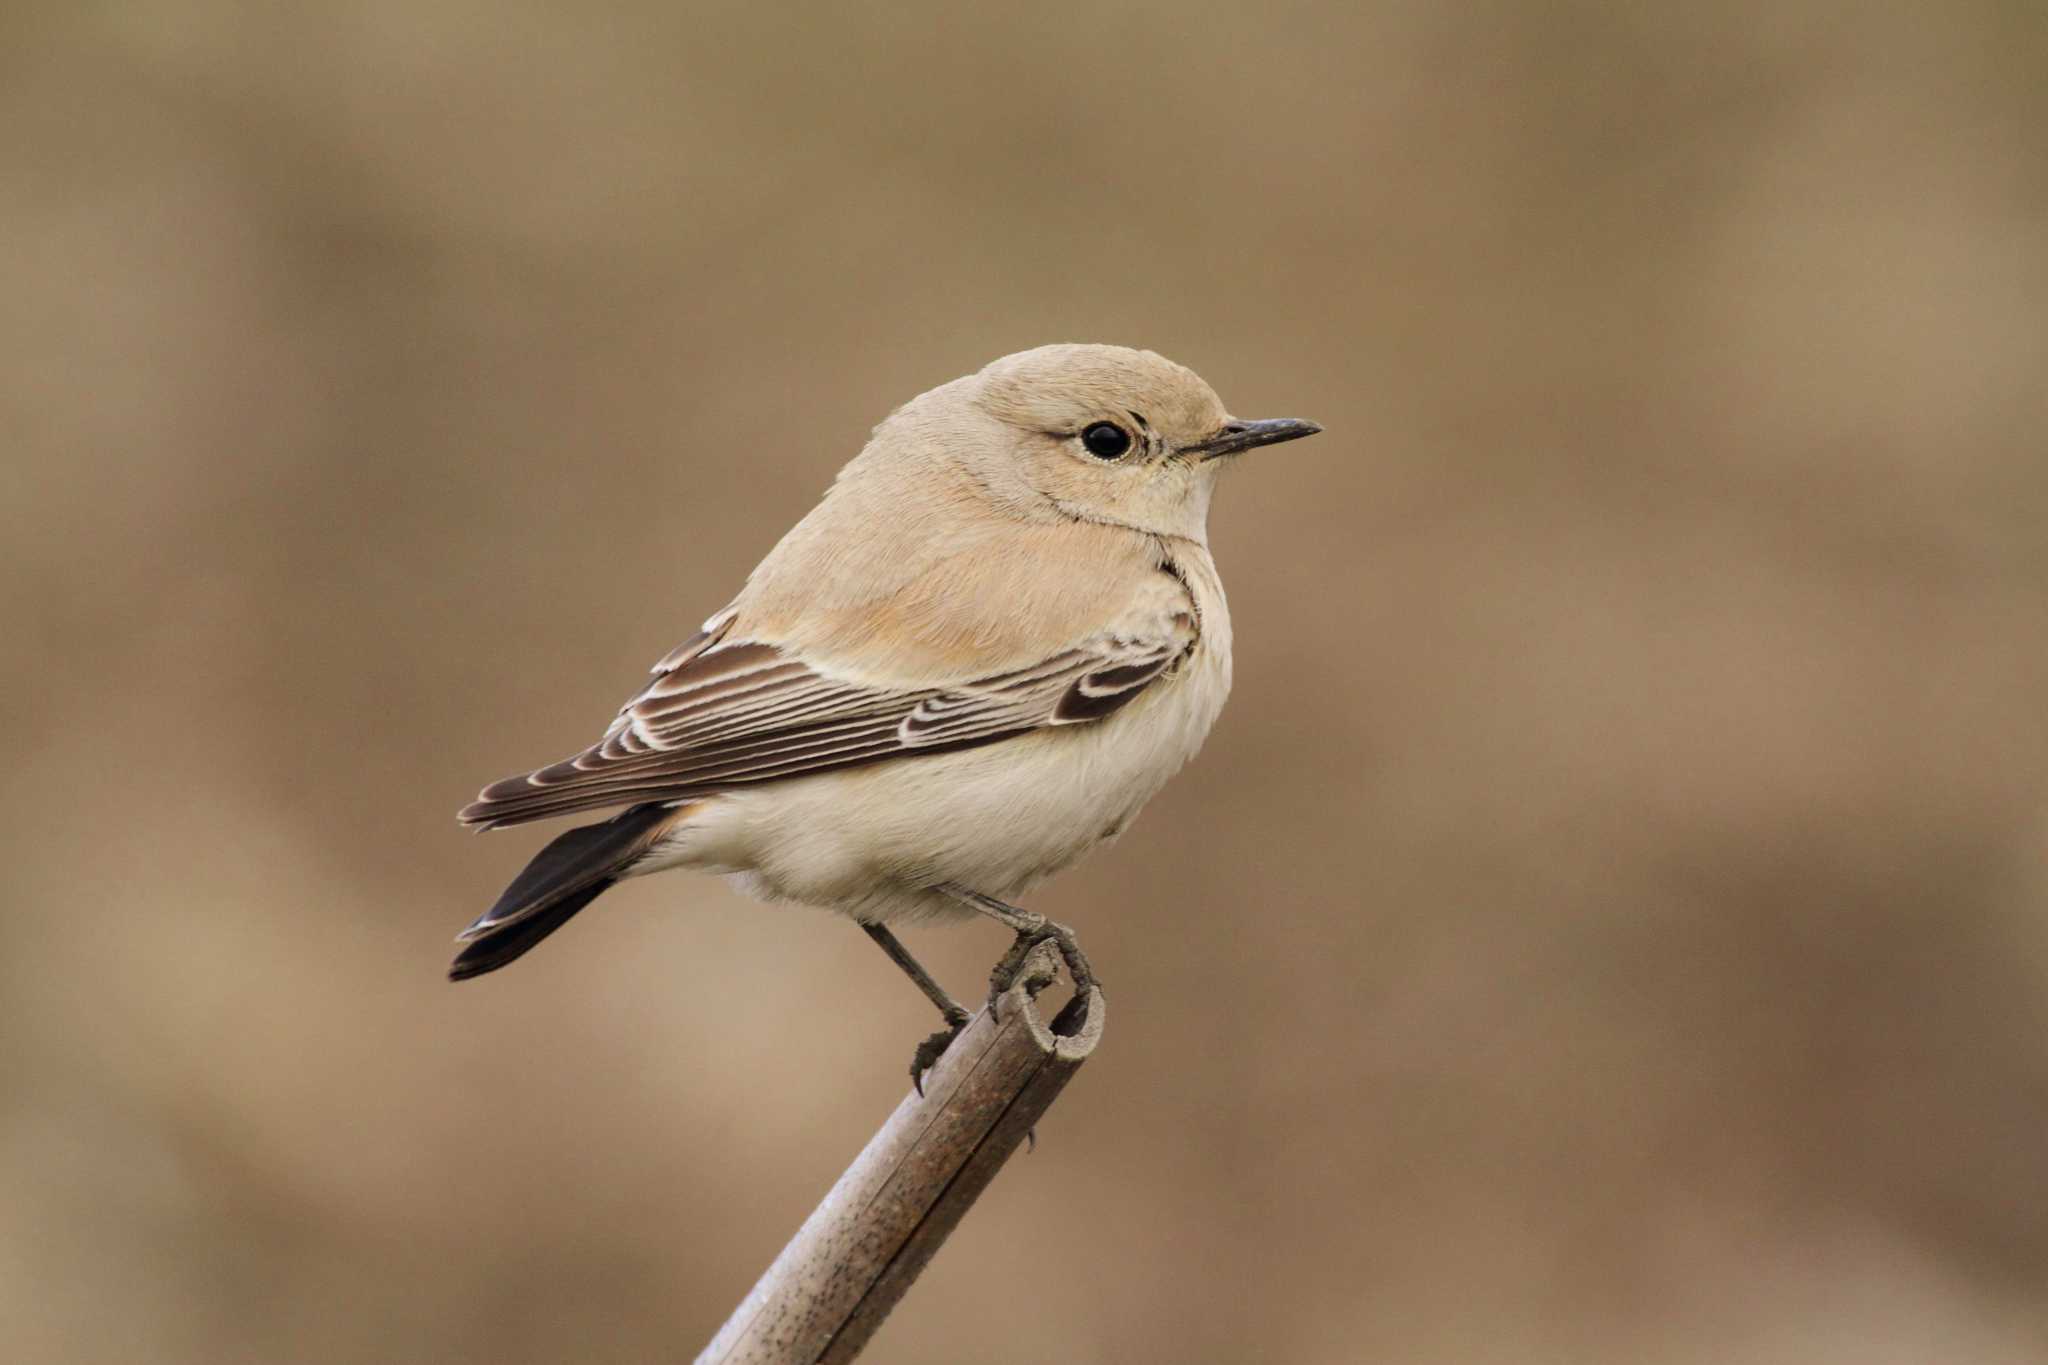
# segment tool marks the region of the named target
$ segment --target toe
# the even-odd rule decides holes
[[[934,1067],[965,1026],[966,1018],[964,1011],[960,1023],[934,1033],[920,1044],[915,1051],[910,1066],[910,1073],[914,1087],[920,1096],[924,1094],[923,1079]]]

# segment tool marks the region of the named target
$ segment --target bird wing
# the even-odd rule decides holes
[[[734,614],[728,610],[655,666],[653,681],[621,708],[602,740],[572,758],[489,785],[458,817],[466,824],[488,829],[576,811],[635,803],[679,801],[731,788],[891,759],[982,745],[1036,730],[1092,722],[1110,715],[1178,666],[1198,641],[1192,612],[1147,613],[1142,625],[1093,634],[1026,666],[944,685],[892,685],[860,680],[806,660],[774,643],[733,637]]]

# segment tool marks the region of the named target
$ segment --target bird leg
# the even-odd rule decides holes
[[[1071,975],[1076,992],[1082,997],[1099,984],[1071,929],[1036,912],[1021,909],[954,883],[943,883],[934,889],[1014,930],[1015,942],[991,974],[990,1009],[994,1009],[998,998],[1013,985],[1032,949],[1042,942],[1053,942]]]
[[[914,1086],[921,1097],[923,1075],[931,1069],[970,1020],[968,1012],[945,992],[890,931],[879,924],[864,923],[860,926],[939,1010],[948,1026],[933,1034],[917,1047],[910,1068]]]

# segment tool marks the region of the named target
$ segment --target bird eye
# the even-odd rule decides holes
[[[1119,458],[1129,450],[1131,443],[1130,435],[1120,426],[1107,422],[1099,422],[1086,427],[1081,436],[1083,445],[1091,455],[1104,460],[1113,460]]]

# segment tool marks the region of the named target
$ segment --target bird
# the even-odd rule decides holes
[[[760,561],[736,596],[658,662],[594,744],[567,759],[489,784],[457,817],[480,831],[588,812],[617,812],[554,838],[459,937],[450,979],[472,979],[518,959],[618,881],[682,867],[718,875],[759,901],[823,907],[853,919],[939,1010],[943,1026],[915,1050],[910,1072],[916,1085],[971,1017],[903,947],[892,925],[988,916],[1016,935],[991,978],[993,1002],[1038,943],[1052,943],[1081,991],[1098,984],[1071,928],[1014,902],[1094,848],[1117,838],[1151,797],[1196,754],[1222,709],[1232,681],[1230,615],[1206,531],[1217,476],[1245,452],[1321,432],[1303,418],[1235,419],[1196,372],[1145,349],[1061,343],[1015,353],[912,399],[882,421],[812,510]]]

